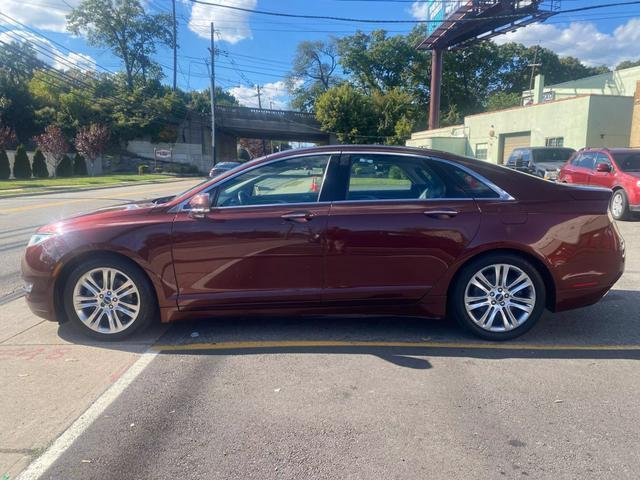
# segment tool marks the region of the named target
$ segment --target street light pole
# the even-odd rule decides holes
[[[214,31],[214,23],[211,21],[211,36],[210,40],[211,44],[210,49],[210,92],[211,114],[211,137],[212,159],[213,166],[216,164],[215,132],[215,102],[216,98],[215,91],[215,54]]]

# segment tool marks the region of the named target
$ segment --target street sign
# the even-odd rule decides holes
[[[172,153],[171,150],[165,149],[156,149],[155,152],[156,157],[162,159],[170,158]]]

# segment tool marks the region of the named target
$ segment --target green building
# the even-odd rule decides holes
[[[522,93],[522,106],[467,116],[464,120],[464,124],[413,133],[406,145],[441,150],[486,160],[496,163],[504,163],[514,148],[525,146],[563,146],[578,149],[584,147],[629,147],[634,103],[634,93],[640,81],[640,66],[626,69],[555,85],[545,86],[543,75],[536,76],[534,89]]]

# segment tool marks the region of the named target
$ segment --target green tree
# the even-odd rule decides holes
[[[286,84],[292,98],[291,103],[292,108],[304,111],[311,111],[317,98],[331,87],[338,83],[335,73],[338,63],[336,40],[332,37],[325,41],[304,41],[298,44],[292,64],[292,68],[287,78]]]
[[[61,177],[69,177],[73,176],[73,165],[71,160],[68,155],[64,154],[62,157],[56,168],[56,176]]]
[[[73,163],[73,172],[74,176],[85,176],[88,174],[86,162],[84,156],[78,152],[75,157]]]
[[[521,104],[521,94],[514,92],[509,93],[503,92],[495,92],[490,94],[487,100],[486,105],[486,110],[489,111],[501,110],[518,106]]]
[[[374,104],[370,97],[362,93],[350,84],[346,83],[330,89],[319,97],[315,106],[316,116],[324,130],[335,133],[339,141],[343,143],[373,143],[377,139],[377,118]]]
[[[623,61],[616,66],[614,70],[620,70],[633,67],[640,66],[640,59],[639,59],[635,61],[627,60]]]
[[[11,173],[9,160],[5,150],[0,148],[0,179],[5,180],[10,178]]]
[[[23,145],[19,145],[16,150],[13,169],[14,177],[17,179],[30,179],[32,175],[32,171],[30,162],[25,148]]]
[[[115,56],[122,60],[125,70],[127,88],[128,92],[133,92],[135,79],[139,76],[145,84],[148,78],[160,78],[162,68],[150,58],[156,51],[158,45],[173,46],[171,17],[167,14],[159,14],[151,15],[146,13],[140,0],[83,0],[67,17],[67,28],[73,34],[86,36],[88,44],[102,48],[109,48]]]
[[[49,172],[47,166],[45,157],[40,149],[36,149],[33,158],[33,176],[36,178],[49,178]]]

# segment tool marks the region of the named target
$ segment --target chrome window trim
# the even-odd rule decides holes
[[[415,153],[400,152],[360,151],[348,151],[337,150],[333,151],[308,152],[275,159],[242,170],[205,189],[199,193],[207,193],[212,189],[220,186],[242,174],[272,163],[298,158],[326,155],[330,157],[334,155],[374,155],[403,156],[421,159],[426,159],[448,165],[460,169],[485,185],[497,194],[498,198],[481,198],[472,197],[428,199],[384,199],[362,200],[338,200],[330,202],[308,202],[284,204],[282,203],[220,207],[211,207],[215,209],[251,208],[261,207],[288,206],[298,207],[303,206],[351,202],[355,203],[374,202],[400,202],[417,201],[421,202],[438,201],[459,201],[463,200],[490,201],[514,201],[515,199],[506,191],[476,172],[467,167],[452,161],[427,155],[422,155]],[[177,213],[189,211],[183,208],[188,204],[191,197],[169,209],[168,213]],[[328,170],[327,164],[319,197],[320,198],[325,185],[325,181]]]
[[[242,174],[246,173],[263,166],[282,161],[311,156],[328,156],[330,161],[331,155],[340,155],[341,151],[337,150],[336,151],[324,152],[303,153],[275,159],[255,165],[249,168],[241,170],[217,183],[213,184],[199,193],[207,193],[212,189],[220,186]],[[272,204],[250,205],[242,206],[218,207],[212,207],[212,209],[251,207],[283,205],[309,205],[311,204],[316,205],[320,202],[306,202],[295,204],[284,204],[280,203]],[[178,213],[188,211],[185,207],[191,199],[191,197],[178,204],[171,208],[167,213]],[[324,181],[328,172],[329,160],[323,176],[323,184],[318,196],[320,198],[325,185]]]
[[[472,176],[477,180],[484,184],[497,194],[499,195],[499,198],[490,199],[471,197],[466,197],[463,199],[484,200],[493,200],[512,201],[516,199],[510,195],[510,194],[478,173],[464,166],[452,161],[427,155],[421,155],[413,153],[399,152],[383,152],[353,151],[349,151],[344,154],[357,154],[383,155],[400,156],[407,156],[422,159],[426,159],[446,164],[453,167],[461,169],[466,173]],[[427,199],[425,200],[453,200],[455,199]],[[340,200],[335,202],[335,203],[347,201],[349,200]],[[378,201],[376,200],[367,200],[370,201]]]

